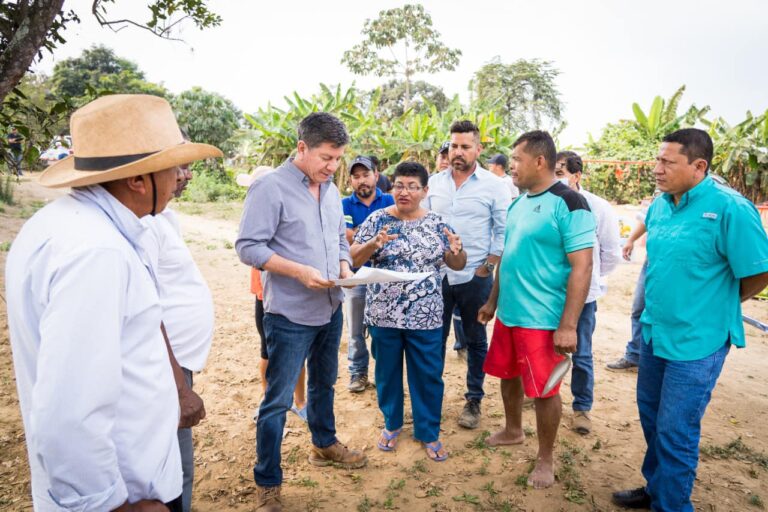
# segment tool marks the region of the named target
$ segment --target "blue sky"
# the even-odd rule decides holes
[[[590,131],[596,137],[606,123],[632,117],[631,106],[636,100],[646,110],[657,93],[668,98],[682,83],[688,86],[682,107],[710,105],[713,113],[733,122],[742,119],[746,111],[761,112],[768,107],[768,8],[763,0],[692,0],[608,1],[513,0],[461,2],[452,0],[427,0],[422,2],[446,44],[464,52],[458,70],[420,77],[444,88],[446,93],[468,99],[467,84],[478,68],[498,54],[503,62],[535,58],[549,60],[562,72],[556,81],[563,100],[568,127],[560,139],[564,144],[581,145]],[[295,90],[306,95],[319,90],[319,82],[373,88],[384,79],[354,76],[340,62],[343,52],[361,40],[360,32],[366,18],[374,18],[380,10],[403,5],[402,1],[303,0],[275,2],[236,0],[213,0],[208,3],[224,19],[221,27],[200,32],[190,24],[181,29],[186,44],[160,40],[143,31],[131,27],[116,33],[98,26],[89,14],[91,0],[68,0],[64,9],[76,9],[83,21],[66,32],[68,42],[52,56],[46,55],[36,69],[50,73],[56,61],[79,54],[83,49],[97,43],[112,47],[118,55],[136,61],[151,81],[160,82],[177,93],[196,85],[223,94],[247,112],[271,102],[281,106],[283,97]],[[136,19],[146,19],[144,2],[123,0],[110,8],[115,17],[128,15]]]

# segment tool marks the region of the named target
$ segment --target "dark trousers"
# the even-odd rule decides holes
[[[487,352],[488,345],[485,325],[478,322],[477,318],[478,312],[488,299],[493,283],[493,276],[479,277],[475,275],[469,282],[450,286],[446,276],[443,280],[442,287],[444,304],[443,319],[443,338],[442,357],[445,361],[446,344],[450,329],[452,316],[455,308],[459,310],[467,349],[467,392],[464,397],[468,400],[482,400],[484,395],[483,386],[485,374],[483,370],[483,366]]]

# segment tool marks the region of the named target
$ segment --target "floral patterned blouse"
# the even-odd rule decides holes
[[[390,241],[371,256],[372,267],[405,272],[431,272],[432,276],[418,281],[367,284],[366,302],[364,320],[366,325],[413,330],[427,330],[442,327],[443,306],[441,269],[444,264],[444,254],[451,247],[443,229],[454,230],[443,221],[440,215],[430,211],[423,218],[407,221],[401,220],[388,213],[385,209],[380,209],[369,216],[360,226],[354,238],[355,243],[365,243],[372,239],[387,225],[389,235],[398,234],[398,238]]]

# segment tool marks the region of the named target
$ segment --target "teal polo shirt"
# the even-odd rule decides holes
[[[557,181],[548,190],[536,195],[525,194],[515,199],[508,209],[503,251],[499,272],[499,297],[497,307],[497,317],[505,326],[547,330],[557,330],[565,304],[567,283],[571,270],[568,253],[593,247],[595,243],[596,222],[584,196]]]
[[[664,194],[652,203],[646,216],[648,264],[645,287],[645,309],[641,317],[644,340],[653,342],[653,354],[664,359],[684,361],[701,359],[714,353],[728,341],[739,348],[745,346],[740,297],[740,279],[768,271],[768,239],[755,206],[736,191],[719,184],[709,176],[683,195],[676,206],[670,194]]]

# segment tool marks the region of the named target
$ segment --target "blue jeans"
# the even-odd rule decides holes
[[[447,338],[449,334],[452,316],[455,307],[460,313],[467,351],[467,392],[464,397],[468,400],[482,400],[484,395],[483,386],[485,374],[482,369],[488,347],[486,327],[477,321],[478,311],[485,303],[489,297],[493,282],[493,276],[479,277],[475,275],[470,282],[456,285],[449,285],[446,276],[443,280],[442,287],[444,304],[443,319],[442,359],[444,364]]]
[[[647,446],[642,471],[647,483],[646,491],[652,497],[652,510],[668,512],[694,512],[690,499],[698,463],[701,421],[731,345],[725,342],[722,348],[707,357],[691,361],[674,361],[654,356],[652,342],[642,344],[637,385],[637,402],[641,423]]]
[[[443,367],[442,350],[442,328],[427,330],[409,330],[371,326],[373,356],[376,360],[375,375],[378,402],[385,419],[385,426],[390,432],[401,428],[403,424],[404,393],[403,382],[403,354],[407,365],[407,378],[411,401],[414,429],[414,438],[425,443],[436,441],[439,435],[444,385],[442,378]]]
[[[369,352],[365,340],[365,333],[364,316],[366,285],[361,285],[353,288],[344,290],[347,310],[346,313],[348,324],[349,338],[348,349],[349,371],[351,378],[368,374],[369,356]]]
[[[647,267],[647,259],[643,264],[637,282],[633,298],[631,313],[631,338],[627,344],[624,358],[635,365],[639,364],[641,349],[643,343],[642,326],[640,318],[645,308],[645,283]]]
[[[592,301],[584,305],[577,326],[577,348],[572,358],[573,365],[572,369],[571,390],[574,398],[572,406],[574,411],[591,411],[593,402],[594,376],[592,346],[592,339],[596,323],[597,301]]]
[[[183,428],[177,430],[177,434],[181,457],[183,475],[182,504],[183,512],[189,512],[191,509],[191,505],[194,475],[194,449],[191,428]],[[186,368],[182,368],[186,382],[191,389],[193,386],[193,381],[192,372]]]
[[[458,308],[454,308],[452,316],[452,320],[454,331],[455,341],[453,349],[457,351],[467,348],[466,339],[464,334],[463,327],[461,320],[460,312]]]
[[[329,323],[321,326],[308,326],[294,323],[281,315],[265,313],[264,326],[269,362],[266,373],[267,389],[259,410],[256,435],[257,460],[254,470],[254,480],[259,486],[266,487],[281,485],[283,477],[281,467],[281,445],[287,412],[293,401],[293,393],[302,367],[306,358],[308,379],[307,386],[307,416],[313,444],[321,449],[337,443],[334,412],[334,390],[338,369],[338,353],[343,321],[342,308],[338,307]]]

